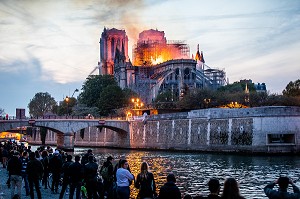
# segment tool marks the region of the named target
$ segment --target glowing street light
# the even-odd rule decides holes
[[[67,117],[69,114],[69,101],[70,99],[67,95],[65,99],[67,106]]]
[[[141,102],[139,98],[132,98],[131,100],[134,105],[134,109],[132,110],[136,110],[137,115],[139,115],[139,110],[144,106],[143,102]]]

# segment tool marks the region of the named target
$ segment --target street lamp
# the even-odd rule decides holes
[[[75,92],[79,92],[80,91],[76,88],[73,93],[72,96],[73,97],[75,93]]]
[[[207,98],[204,99],[205,107],[206,108],[208,108],[208,105],[211,101],[211,99]]]
[[[139,98],[132,98],[132,100],[131,100],[134,105],[134,109],[132,110],[136,110],[137,115],[139,115],[139,109],[142,109],[140,108],[144,106],[144,105],[140,100]]]
[[[69,101],[70,99],[67,95],[65,99],[67,105],[67,117],[69,114],[69,110],[68,109],[69,109],[68,105],[69,107]]]

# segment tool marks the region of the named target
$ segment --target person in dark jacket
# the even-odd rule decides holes
[[[65,191],[67,187],[70,183],[70,177],[69,166],[73,163],[72,158],[72,156],[71,155],[67,155],[67,161],[63,163],[62,168],[63,177],[63,181],[61,190],[60,194],[59,199],[62,199],[64,195]]]
[[[71,164],[70,164],[69,168],[70,178],[70,192],[69,199],[73,199],[73,197],[75,189],[76,189],[76,199],[80,199],[81,188],[84,172],[84,168],[82,164],[80,164],[80,156],[76,155],[78,156],[75,156],[75,162]]]
[[[208,185],[210,193],[208,196],[196,196],[195,199],[217,199],[222,198],[219,195],[220,189],[220,185],[219,180],[215,178],[211,178],[208,183]]]
[[[148,198],[152,198],[157,196],[156,191],[156,187],[154,177],[152,173],[148,171],[148,164],[145,162],[144,161],[141,165],[141,171],[137,176],[136,180],[135,181],[135,187],[140,190],[139,191],[138,195],[140,199]]]
[[[48,187],[48,181],[50,169],[49,166],[50,161],[49,160],[49,155],[47,150],[43,150],[41,155],[42,157],[41,162],[43,165],[44,171],[42,179],[42,184],[46,190]]]
[[[28,153],[29,152],[25,151],[22,153],[22,157],[20,157],[20,158],[22,165],[21,175],[23,180],[24,180],[26,195],[27,196],[29,196],[29,191],[30,193],[29,189],[28,174],[26,172],[28,161],[29,161],[28,157]]]
[[[84,165],[84,174],[85,178],[84,180],[86,184],[86,186],[88,197],[90,199],[98,199],[97,189],[98,181],[97,177],[98,175],[98,164],[94,162],[94,156],[92,155],[91,154],[88,158],[88,163]]]
[[[22,177],[21,176],[22,164],[19,158],[20,156],[19,152],[15,151],[14,151],[11,158],[10,159],[7,164],[7,170],[9,171],[11,187],[11,198],[13,198],[15,194],[15,187],[17,187],[19,197],[21,195]]]
[[[160,189],[159,195],[159,199],[171,199],[169,198],[176,199],[181,199],[181,194],[179,189],[176,185],[176,179],[174,175],[174,174],[170,173],[172,174],[168,174],[167,179],[167,183],[164,184]]]
[[[294,184],[292,180],[291,180],[287,177],[279,177],[276,181],[267,185],[264,189],[264,191],[267,197],[271,199],[299,199],[300,197],[300,191],[298,187]],[[293,189],[293,192],[295,193],[291,193],[287,192],[287,189],[289,184],[291,184]],[[279,189],[277,190],[272,190],[277,183],[279,185]]]
[[[34,199],[34,193],[33,184],[35,187],[35,189],[37,193],[38,199],[41,199],[41,193],[39,185],[39,181],[42,177],[43,173],[43,166],[41,162],[35,158],[35,154],[34,152],[30,152],[29,156],[29,160],[28,162],[26,171],[28,175],[29,186],[30,190],[30,195],[31,199]]]
[[[51,187],[51,193],[58,193],[58,189],[60,178],[61,173],[62,169],[62,160],[60,156],[60,154],[58,150],[55,150],[55,151],[49,161],[49,166],[50,170],[52,173],[52,179],[53,179]]]
[[[112,197],[113,177],[114,178],[113,170],[114,170],[112,162],[114,157],[110,156],[108,158],[107,156],[107,161],[105,162],[104,163],[100,170],[100,173],[103,179],[103,185],[104,183],[103,191],[104,191],[103,195],[106,195],[108,199],[111,199]]]

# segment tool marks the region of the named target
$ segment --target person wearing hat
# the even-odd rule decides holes
[[[50,172],[52,172],[52,179],[53,179],[51,187],[51,192],[54,193],[58,193],[58,188],[60,177],[62,170],[62,160],[60,156],[60,154],[58,150],[55,150],[52,157],[50,158],[49,162]]]
[[[100,170],[100,173],[103,179],[104,188],[103,186],[104,195],[106,195],[108,199],[110,199],[112,197],[113,179],[114,175],[113,170],[114,170],[112,162],[114,158],[112,156],[108,156],[106,162],[104,162]]]
[[[267,197],[271,199],[275,199],[279,198],[286,199],[296,199],[300,198],[300,191],[298,187],[294,184],[292,180],[287,177],[280,177],[272,183],[268,184],[264,189],[264,191]],[[287,190],[290,183],[291,185],[294,193],[287,192]],[[272,190],[277,183],[279,187],[278,190]]]
[[[19,197],[20,196],[21,196],[22,177],[21,174],[22,168],[22,164],[19,158],[20,154],[18,153],[20,152],[14,151],[11,158],[10,159],[7,164],[7,169],[9,172],[11,187],[11,198],[13,198],[15,194],[15,187],[17,187]]]

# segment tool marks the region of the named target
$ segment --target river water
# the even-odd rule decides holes
[[[174,152],[152,151],[128,150],[106,149],[102,148],[94,149],[93,150],[100,166],[104,162],[109,155],[113,156],[116,163],[119,158],[127,158],[132,172],[136,177],[139,172],[141,163],[145,160],[149,165],[150,171],[154,174],[158,193],[160,188],[166,181],[166,177],[168,173],[173,172],[176,177],[178,186],[183,196],[187,194],[194,196],[204,194],[208,194],[208,190],[207,183],[210,178],[214,177],[219,179],[222,187],[226,178],[233,177],[238,181],[241,195],[247,198],[267,198],[263,191],[264,186],[268,183],[273,181],[281,175],[287,176],[295,180],[298,187],[300,186],[300,181],[297,182],[300,176],[300,158],[296,156],[260,156],[244,155],[226,154],[204,153],[190,153]],[[86,153],[87,148],[75,148],[74,154],[81,154]],[[138,190],[131,186],[131,197],[135,198]]]

